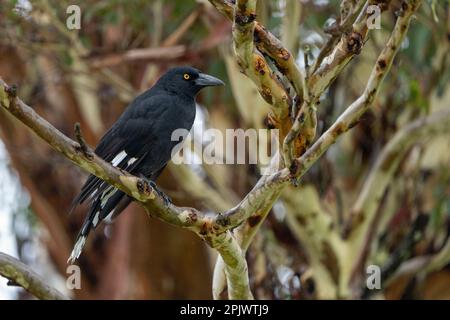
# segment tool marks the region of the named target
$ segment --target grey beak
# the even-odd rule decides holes
[[[224,82],[219,79],[207,74],[201,73],[200,73],[198,78],[195,80],[195,84],[199,86],[217,86],[224,85]]]

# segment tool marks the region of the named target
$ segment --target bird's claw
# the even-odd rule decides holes
[[[164,193],[164,192],[159,189],[154,181],[150,180],[148,180],[149,185],[150,185],[163,200],[165,206],[167,206],[170,204],[172,204],[172,202],[171,198]]]

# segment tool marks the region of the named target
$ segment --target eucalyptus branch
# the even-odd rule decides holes
[[[235,207],[229,210],[219,217],[221,221],[226,222],[233,226],[237,226],[233,233],[243,251],[246,252],[255,235],[266,218],[274,204],[279,197],[284,187],[287,183],[289,178],[287,169],[282,175],[278,170],[280,158],[280,154],[278,153],[272,158],[270,169],[276,171],[275,175],[261,177],[257,184],[241,202]],[[219,298],[226,288],[225,264],[220,257],[216,261],[213,278],[213,294],[215,298]],[[241,219],[246,223],[236,224]],[[267,188],[263,187],[267,184]]]
[[[302,89],[301,72],[295,61],[295,57],[284,47],[280,40],[276,37],[257,21],[255,21],[254,32],[253,36],[255,45],[259,51],[267,55],[272,59],[279,70],[282,73],[287,77],[298,95],[301,95]],[[233,22],[234,19],[234,3],[229,0],[208,0],[220,12]]]
[[[312,106],[310,100],[306,98],[298,114],[295,119],[290,131],[286,136],[283,142],[283,155],[286,168],[291,168],[292,162],[294,158],[301,155],[312,142],[316,134],[317,121],[316,108]],[[296,150],[298,150],[298,154],[294,154]],[[294,148],[294,143],[296,144],[296,148]]]
[[[220,259],[224,266],[227,281],[228,293],[230,299],[253,299],[253,296],[249,288],[249,278],[241,275],[248,275],[248,269],[245,257],[245,251],[243,251],[233,235],[228,231],[219,235],[212,240],[212,245],[220,254]],[[216,291],[213,286],[213,294],[216,298]]]
[[[4,253],[0,252],[0,275],[8,279],[9,279],[11,285],[17,285],[23,288],[38,299],[47,300],[69,300],[64,295],[54,288],[48,285],[44,279],[43,279],[26,265],[20,261]]]
[[[235,6],[233,25],[233,41],[238,63],[242,70],[256,85],[262,97],[273,107],[273,111],[277,118],[277,122],[280,122],[288,116],[290,107],[292,103],[289,95],[286,91],[282,84],[276,77],[263,56],[255,47],[253,37],[256,23],[255,22],[256,0],[238,0]]]
[[[341,15],[340,19],[339,24],[341,31],[347,31],[351,26],[360,13],[362,8],[367,6],[369,4],[373,4],[384,5],[387,3],[377,2],[372,0],[366,1],[368,0],[343,0],[341,3]],[[386,1],[389,2],[390,0]]]
[[[325,43],[319,53],[314,63],[312,70],[316,71],[318,67],[322,64],[324,58],[329,55],[336,45],[344,33],[348,33],[351,28],[353,23],[361,11],[361,10],[365,3],[367,5],[367,0],[360,0],[355,4],[351,2],[355,2],[351,0],[349,1],[341,1],[341,13],[340,22],[336,21],[333,25],[326,29],[325,32],[331,34],[331,36]]]
[[[368,26],[368,22],[371,15],[367,10],[361,9],[365,1],[359,1],[353,8],[353,13],[348,15],[340,29],[341,36],[339,41],[336,45],[333,40],[324,47],[318,57],[312,70],[314,70],[309,78],[308,84],[310,92],[310,97],[312,101],[319,99],[322,94],[332,83],[345,67],[355,56],[360,54],[369,32]],[[384,3],[376,3],[369,0],[368,3],[377,4],[381,12],[385,11],[389,7]]]
[[[293,172],[294,177],[299,178],[307,171],[328,148],[336,142],[337,138],[349,130],[357,124],[361,116],[369,109],[377,94],[386,75],[390,69],[394,58],[407,33],[412,16],[422,2],[421,0],[404,1],[404,8],[397,19],[396,24],[386,45],[378,57],[369,77],[367,84],[361,96],[352,103],[339,117],[335,122],[301,157],[296,159]]]

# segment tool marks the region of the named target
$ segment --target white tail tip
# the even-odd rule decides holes
[[[75,245],[67,262],[72,264],[73,263],[78,259],[81,253],[86,241],[86,236],[81,236],[77,241]]]

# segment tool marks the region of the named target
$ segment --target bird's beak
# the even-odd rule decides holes
[[[195,80],[195,84],[199,86],[205,87],[206,86],[217,86],[224,85],[224,82],[219,79],[207,74],[201,73],[200,73],[198,78]]]

